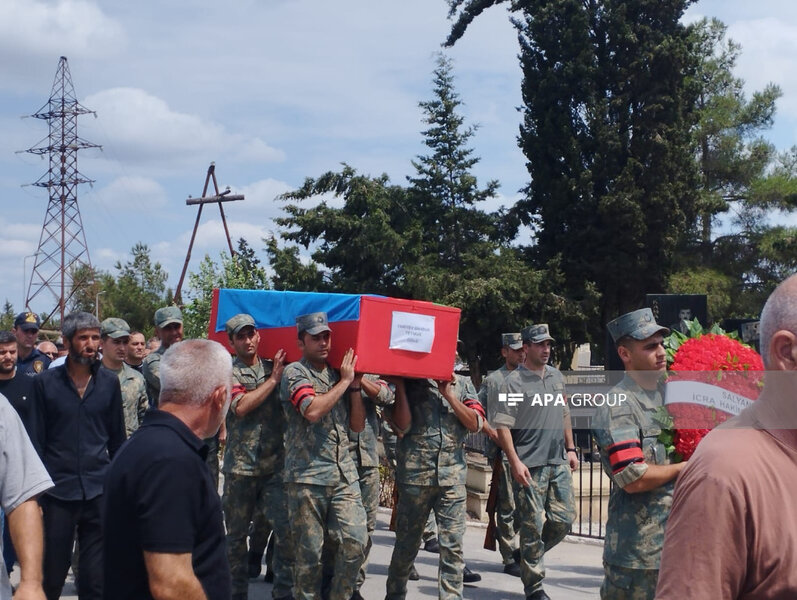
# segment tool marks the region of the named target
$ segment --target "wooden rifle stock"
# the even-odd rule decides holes
[[[503,466],[502,465],[502,454],[499,448],[493,462],[490,489],[486,507],[488,515],[488,523],[483,548],[494,551],[496,550],[496,514],[498,502],[498,496]]]

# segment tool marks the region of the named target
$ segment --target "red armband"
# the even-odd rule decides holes
[[[466,398],[463,403],[466,407],[470,408],[477,412],[483,419],[486,419],[486,413],[482,404],[478,400]]]
[[[613,444],[607,448],[607,452],[610,464],[613,474],[617,474],[627,466],[633,463],[640,463],[644,462],[644,456],[640,441],[637,439],[623,441]]]
[[[306,398],[315,396],[315,391],[313,386],[309,384],[305,384],[298,387],[291,393],[290,400],[295,409],[300,412],[302,403]]]

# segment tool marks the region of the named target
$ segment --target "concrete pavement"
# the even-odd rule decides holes
[[[603,574],[601,558],[602,545],[569,538],[546,555],[546,578],[545,589],[553,600],[581,600],[598,598],[598,592]],[[483,576],[480,582],[465,586],[464,598],[478,600],[524,600],[521,579],[503,574],[500,553],[483,550],[484,528],[481,524],[469,523],[465,539],[465,555],[469,568]],[[384,598],[387,573],[395,537],[388,529],[390,513],[386,509],[380,509],[367,577],[361,592],[365,600],[376,600]],[[409,581],[407,597],[412,600],[437,598],[437,566],[438,556],[420,549],[416,562],[416,567],[421,577],[419,581]],[[265,600],[271,598],[271,585],[263,582],[262,573],[260,578],[250,584],[249,600]],[[77,600],[76,592],[70,575],[61,598],[68,600]],[[18,578],[18,568],[14,571]]]

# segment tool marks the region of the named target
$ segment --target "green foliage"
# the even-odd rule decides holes
[[[108,303],[109,308],[104,308],[102,317],[114,316],[125,319],[133,330],[139,330],[150,336],[154,331],[153,316],[156,309],[171,303],[171,291],[166,289],[167,274],[160,263],[151,261],[149,246],[138,242],[131,250],[131,259],[123,263],[119,261],[114,265],[118,275],[112,285],[106,279],[107,291],[100,301]]]
[[[695,266],[678,271],[670,275],[667,286],[667,293],[678,294],[707,294],[708,321],[712,322],[728,317],[737,285],[733,278],[728,275],[713,269]]]
[[[591,322],[590,333],[593,340],[602,340],[603,324],[618,314],[639,307],[646,293],[664,289],[682,235],[694,214],[696,174],[690,142],[697,83],[690,76],[695,70],[687,29],[679,22],[687,2],[682,0],[626,2],[620,1],[545,0],[531,3],[511,2],[508,7],[519,38],[522,71],[523,119],[519,141],[527,160],[531,180],[524,197],[512,210],[522,223],[535,227],[536,239],[526,253],[538,269],[556,258],[564,275],[560,294],[569,299],[585,299],[594,290],[600,293],[600,316]],[[480,0],[448,0],[455,21],[447,43],[454,43],[482,11],[501,2]]]
[[[206,254],[197,271],[189,273],[189,286],[186,292],[187,302],[183,309],[184,329],[186,338],[206,338],[208,334],[213,288],[244,289],[266,289],[270,288],[268,275],[254,251],[243,238],[239,238],[236,253],[231,257],[225,252],[220,253],[220,265],[218,265]]]
[[[280,247],[275,236],[264,240],[266,244],[266,250],[273,273],[272,278],[272,285],[275,290],[287,290],[321,292],[327,289],[322,272],[314,262],[306,264],[300,259],[298,246],[288,246]]]
[[[13,327],[16,314],[13,306],[10,301],[6,298],[3,308],[2,313],[0,313],[0,331],[10,331]]]

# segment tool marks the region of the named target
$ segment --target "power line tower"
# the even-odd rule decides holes
[[[80,183],[94,183],[77,170],[77,153],[80,149],[101,147],[77,137],[77,118],[82,114],[97,114],[77,102],[66,56],[60,59],[49,101],[32,116],[49,122],[49,135],[40,141],[38,145],[25,151],[37,155],[49,154],[49,170],[32,185],[48,188],[49,200],[25,302],[26,308],[37,297],[48,290],[58,304],[47,316],[47,321],[58,311],[63,322],[66,303],[78,289],[94,278],[77,200],[77,188]]]

